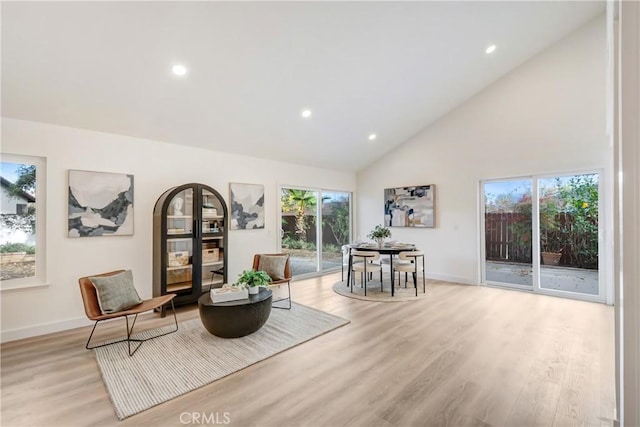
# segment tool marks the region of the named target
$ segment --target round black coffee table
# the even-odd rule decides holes
[[[202,295],[198,300],[200,317],[205,329],[212,334],[224,338],[235,338],[248,335],[258,330],[265,324],[269,317],[271,311],[272,301],[272,291],[261,287],[258,294],[251,295],[246,299],[217,303],[213,303],[208,292]]]

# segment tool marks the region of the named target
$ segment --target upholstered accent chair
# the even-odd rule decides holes
[[[90,320],[95,321],[93,328],[85,346],[87,350],[127,341],[129,357],[134,355],[143,342],[178,331],[178,324],[173,301],[175,294],[168,294],[146,300],[140,300],[131,283],[126,284],[127,273],[129,273],[129,281],[133,281],[130,272],[123,270],[118,270],[79,278],[79,284],[86,315]],[[175,329],[146,339],[139,339],[131,338],[138,314],[160,308],[170,303],[173,310]],[[91,339],[99,322],[124,316],[126,324],[126,337],[120,340],[99,345],[90,346]],[[136,294],[128,304],[123,299],[122,294]],[[129,316],[133,316],[133,322],[129,328]],[[132,351],[131,342],[139,344]],[[107,300],[108,294],[117,296]],[[102,299],[98,297],[100,292],[103,296]]]
[[[290,255],[285,253],[278,253],[274,254],[255,254],[253,261],[253,270],[263,270],[270,276],[272,280],[269,288],[279,288],[287,284],[287,297],[273,300],[272,307],[279,309],[291,309],[291,293],[290,284],[292,277],[290,265]],[[288,302],[287,306],[276,305],[283,300]]]

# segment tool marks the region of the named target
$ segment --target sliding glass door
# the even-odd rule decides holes
[[[351,234],[351,194],[346,192],[326,191],[318,189],[308,189],[285,187],[281,189],[281,251],[291,255],[292,276],[309,275],[339,269],[342,262],[341,246],[349,242]]]
[[[532,179],[515,179],[509,180],[485,182],[483,186],[484,203],[485,247],[485,256],[484,263],[485,279],[487,283],[511,286],[520,288],[533,289],[532,236]]]
[[[540,176],[482,182],[482,222],[484,226],[482,251],[483,255],[482,273],[484,283],[530,290],[543,293],[602,301],[605,297],[599,278],[599,177],[597,173]]]
[[[599,201],[599,176],[595,174],[590,174],[546,177],[538,179],[538,193],[541,266],[540,267],[540,287],[545,290],[575,293],[587,296],[600,296],[599,275],[599,224]]]
[[[340,192],[333,192],[323,191],[321,199],[321,247],[322,271],[326,271],[335,270],[341,268],[342,262],[342,257],[341,246],[350,243],[351,227],[351,200],[350,193]]]

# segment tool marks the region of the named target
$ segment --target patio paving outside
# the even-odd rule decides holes
[[[543,289],[559,290],[597,296],[599,292],[598,279],[598,270],[584,269],[569,267],[541,265],[541,281]],[[486,277],[487,281],[528,286],[532,286],[532,266],[528,264],[513,263],[494,261],[486,261]],[[291,266],[293,276],[316,272],[315,252],[300,250],[288,250],[291,254]],[[326,254],[322,264],[324,271],[340,268],[341,264],[341,254]]]
[[[592,270],[570,267],[557,267],[541,264],[540,269],[542,288],[547,289],[552,289],[589,295],[598,295],[598,270]],[[487,261],[487,281],[518,285],[531,286],[533,274],[533,267],[528,264],[521,264],[509,262]],[[294,275],[312,273],[316,272],[315,252],[301,253],[304,251],[291,251],[291,268]],[[340,267],[340,256],[338,253],[334,259],[323,260],[322,267],[325,271]]]
[[[598,276],[598,270],[584,269],[569,267],[541,265],[541,287],[545,289],[558,290],[566,291],[590,295],[599,295]],[[511,263],[494,261],[486,261],[486,277],[487,281],[528,286],[532,286],[532,266],[528,264]]]
[[[293,276],[316,272],[316,255],[315,251],[285,249],[282,251],[291,254],[290,263]],[[322,265],[323,271],[339,268],[341,267],[342,253],[324,253],[324,257],[322,261]]]

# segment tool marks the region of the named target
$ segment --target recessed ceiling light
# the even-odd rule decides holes
[[[311,117],[312,113],[311,110],[307,109],[306,109],[301,112],[301,116],[304,118],[307,118]]]
[[[369,141],[372,141],[376,139],[377,135],[375,134],[370,134],[368,137]]]
[[[187,71],[187,69],[184,65],[180,64],[175,64],[177,65],[173,65],[172,69],[172,73],[177,76],[182,76],[186,75]]]
[[[496,50],[496,45],[494,44],[492,44],[485,50],[486,54],[490,54]]]

